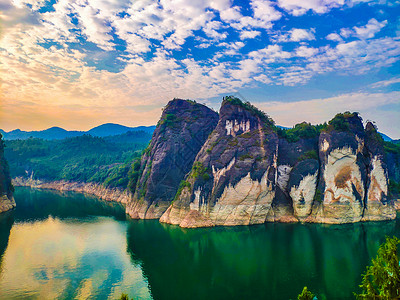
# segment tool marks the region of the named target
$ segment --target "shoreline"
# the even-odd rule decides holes
[[[105,187],[101,184],[91,182],[87,183],[83,182],[71,182],[62,180],[56,181],[48,181],[31,179],[31,178],[16,177],[11,180],[14,186],[28,187],[40,189],[56,190],[61,191],[71,191],[80,193],[93,195],[103,200],[121,203],[126,205],[130,198],[128,191],[117,188],[109,188]]]
[[[125,208],[131,198],[127,190],[123,190],[119,188],[106,188],[101,184],[90,182],[92,183],[78,182],[71,182],[62,180],[58,181],[48,181],[31,179],[31,178],[16,177],[12,179],[13,184],[14,186],[29,187],[39,189],[44,189],[62,191],[71,191],[95,196],[103,200],[108,201],[117,202],[125,205]],[[397,213],[400,213],[400,199],[393,199],[394,203],[394,208]],[[276,221],[274,222],[264,222],[267,223],[286,223],[288,222]],[[323,222],[305,222],[308,223],[314,223],[329,224]],[[201,228],[202,226],[196,227],[193,228]],[[365,222],[368,220],[363,220],[361,222]],[[377,221],[385,221],[383,220],[374,220]],[[241,226],[239,225],[232,225],[235,226]],[[341,224],[347,224],[346,222]]]

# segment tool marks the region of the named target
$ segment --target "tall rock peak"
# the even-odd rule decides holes
[[[132,200],[127,206],[127,213],[134,218],[144,218],[148,219],[159,218],[169,206],[177,191],[180,183],[192,167],[194,159],[210,133],[215,127],[218,121],[218,114],[207,107],[190,100],[174,99],[167,104],[164,110],[155,130],[150,144],[143,155],[140,162],[137,167],[137,182],[131,183],[133,195]]]
[[[268,116],[248,103],[244,103],[235,97],[226,97],[222,103],[219,121],[216,127],[204,144],[196,158],[191,171],[188,175],[174,202],[160,220],[185,227],[191,227],[221,225],[254,224],[264,223],[274,195],[278,139],[276,133],[270,128],[273,123]]]

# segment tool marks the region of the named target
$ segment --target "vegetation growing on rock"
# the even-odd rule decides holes
[[[357,299],[398,299],[400,296],[400,270],[398,254],[398,245],[400,241],[397,237],[390,238],[388,236],[385,243],[380,246],[376,258],[372,260],[371,266],[368,266],[366,271],[362,276],[362,283],[360,286],[362,290],[361,294],[356,294]]]
[[[348,119],[356,117],[360,117],[359,116],[358,112],[354,112],[352,113],[347,111],[345,112],[336,114],[334,118],[328,122],[328,126],[327,126],[326,130],[329,131],[335,130],[341,132],[345,132],[350,130]]]
[[[302,291],[297,297],[298,300],[313,300],[314,298],[314,294],[308,290],[309,289],[305,286]]]
[[[325,125],[310,125],[312,124],[305,122],[301,122],[303,123],[296,124],[293,128],[289,129],[285,129],[281,128],[278,127],[277,132],[280,137],[284,138],[290,142],[296,142],[300,140],[302,138],[313,138],[318,136],[322,128],[326,127],[326,123]]]
[[[224,98],[224,102],[225,101],[233,105],[235,105],[239,106],[248,111],[249,111],[258,117],[268,126],[274,127],[275,123],[273,119],[267,115],[267,114],[256,107],[249,102],[244,102],[239,99],[239,98],[232,96],[228,96]]]

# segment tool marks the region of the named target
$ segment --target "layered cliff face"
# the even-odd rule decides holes
[[[400,209],[400,142],[398,141],[397,143],[385,142],[385,161],[388,169],[389,185],[389,199],[396,199],[395,204],[397,209]]]
[[[383,141],[372,124],[368,123],[364,131],[361,119],[356,113],[345,113],[337,116],[331,122],[330,127],[321,133],[319,138],[320,178],[317,193],[314,203],[314,217],[311,221],[323,223],[348,223],[373,220],[387,220],[396,218],[393,202],[388,200],[388,183],[387,168],[384,160]]]
[[[183,227],[199,227],[219,225],[243,225],[264,223],[271,207],[271,203],[275,196],[276,170],[277,166],[278,138],[273,129],[273,121],[260,111],[251,105],[232,97],[229,97],[223,101],[220,111],[220,118],[217,126],[202,147],[196,158],[191,171],[182,183],[173,203],[159,221],[179,225]]]
[[[174,99],[168,103],[163,112],[161,118],[155,130],[150,144],[138,164],[137,182],[133,183],[132,193],[134,193],[132,199],[127,205],[127,212],[132,218],[151,219],[158,219],[165,212],[174,198],[180,183],[191,169],[196,156],[211,132],[215,127],[218,121],[218,114],[205,106],[188,100]]]
[[[382,138],[372,123],[368,122],[365,129],[366,135],[366,144],[365,144],[368,155],[368,163],[367,167],[368,173],[368,178],[366,188],[367,198],[364,211],[363,220],[372,220],[393,219],[397,216],[391,199],[389,199],[388,182],[388,168],[385,159],[385,153]]]
[[[133,218],[160,218],[160,221],[185,227],[204,227],[220,225],[245,225],[269,222],[313,222],[335,224],[395,219],[396,215],[392,198],[389,193],[388,176],[396,177],[398,168],[391,166],[388,171],[388,160],[398,161],[398,155],[385,153],[383,141],[372,123],[367,123],[366,129],[357,113],[338,114],[327,124],[315,126],[304,122],[288,130],[278,129],[268,116],[250,104],[233,97],[227,97],[222,104],[217,125],[218,115],[202,106],[180,100],[173,101],[169,103],[155,132],[150,146],[137,165],[139,176],[135,186],[134,201],[128,203],[127,211]],[[193,132],[199,133],[200,137],[193,138]],[[204,112],[199,115],[192,110]]]
[[[336,116],[331,122],[330,127],[319,135],[319,141],[320,177],[316,200],[314,204],[315,221],[325,223],[348,223],[361,221],[365,203],[367,177],[367,173],[365,153],[365,134],[361,119],[355,114],[345,114]]]
[[[296,222],[299,220],[304,220],[311,212],[311,207],[314,196],[319,166],[317,154],[318,148],[318,132],[312,125],[305,122],[297,125],[292,131],[295,135],[295,141],[289,137],[281,136],[279,140],[277,178],[276,195],[272,204],[272,209],[266,221],[273,222]]]
[[[13,196],[13,188],[9,171],[9,168],[4,156],[4,142],[0,133],[0,213],[11,209],[15,207],[15,202]]]

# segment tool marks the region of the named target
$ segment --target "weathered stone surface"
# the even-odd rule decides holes
[[[387,220],[396,218],[396,213],[393,201],[388,198],[388,171],[384,156],[383,140],[372,123],[368,122],[365,129],[366,133],[366,143],[365,145],[368,152],[369,163],[367,167],[368,169],[367,195],[363,217],[363,221]]]
[[[318,181],[318,177],[319,165],[318,161],[314,159],[307,159],[298,163],[293,169],[290,175],[288,186],[289,193],[293,203],[294,214],[300,221],[304,221],[311,213],[313,203]]]
[[[309,131],[311,125],[302,122],[299,132],[305,136],[293,137],[294,130],[288,135],[283,135],[278,139],[268,119],[261,120],[259,114],[250,106],[225,99],[221,107],[220,118],[217,126],[205,143],[197,156],[191,171],[186,177],[186,183],[178,193],[176,199],[159,221],[186,227],[198,227],[218,225],[244,225],[268,222],[312,222],[337,224],[373,220],[386,220],[395,218],[395,209],[394,202],[388,200],[388,171],[385,161],[382,141],[376,138],[377,132],[373,124],[367,124],[365,131],[361,119],[356,113],[346,113],[337,115],[321,133]]]
[[[225,99],[222,104],[220,112],[220,118],[217,126],[205,143],[197,156],[192,169],[186,179],[187,185],[182,191],[160,221],[183,226],[206,223],[210,225],[244,225],[264,223],[271,206],[275,193],[278,141],[277,135],[271,128],[270,120],[252,107],[239,102],[232,101]]]
[[[321,164],[321,174],[319,184],[319,188],[322,194],[322,203],[317,214],[316,221],[323,223],[349,223],[361,221],[363,215],[365,194],[365,187],[367,179],[367,169],[366,171],[364,152],[365,134],[361,119],[356,115],[350,115],[345,121],[349,129],[344,131],[339,131],[332,129],[321,133],[319,139],[319,156]]]
[[[15,202],[13,196],[13,188],[12,184],[8,165],[6,160],[4,156],[4,144],[0,133],[0,213],[7,211],[15,207]]]
[[[300,182],[300,178],[306,177],[310,175],[314,175],[316,171],[314,169],[311,174],[307,168],[302,167],[304,160],[311,160],[318,170],[318,159],[309,159],[308,156],[317,156],[318,144],[318,136],[309,138],[299,138],[298,141],[290,142],[284,138],[279,138],[277,183],[275,197],[272,204],[272,210],[267,219],[268,222],[292,222],[303,221],[304,217],[299,209],[296,210],[296,206],[303,201],[303,192],[300,191],[292,195],[292,189],[297,189],[293,186],[296,184],[298,188],[302,189],[307,188],[303,182],[299,188]],[[311,203],[313,198],[313,195],[308,194],[307,197],[311,197]],[[297,195],[297,197],[293,198],[293,195]],[[308,202],[305,206],[309,206]],[[310,183],[308,179],[308,186]],[[300,211],[300,217],[298,214]],[[314,189],[315,191],[316,182]]]
[[[163,112],[161,119],[154,132],[150,145],[141,160],[141,168],[142,174],[138,181],[133,198],[127,205],[127,212],[132,218],[151,219],[158,219],[167,210],[177,191],[180,183],[191,169],[194,159],[210,133],[216,126],[218,119],[218,114],[205,106],[194,102],[194,101],[175,99],[168,103]]]

